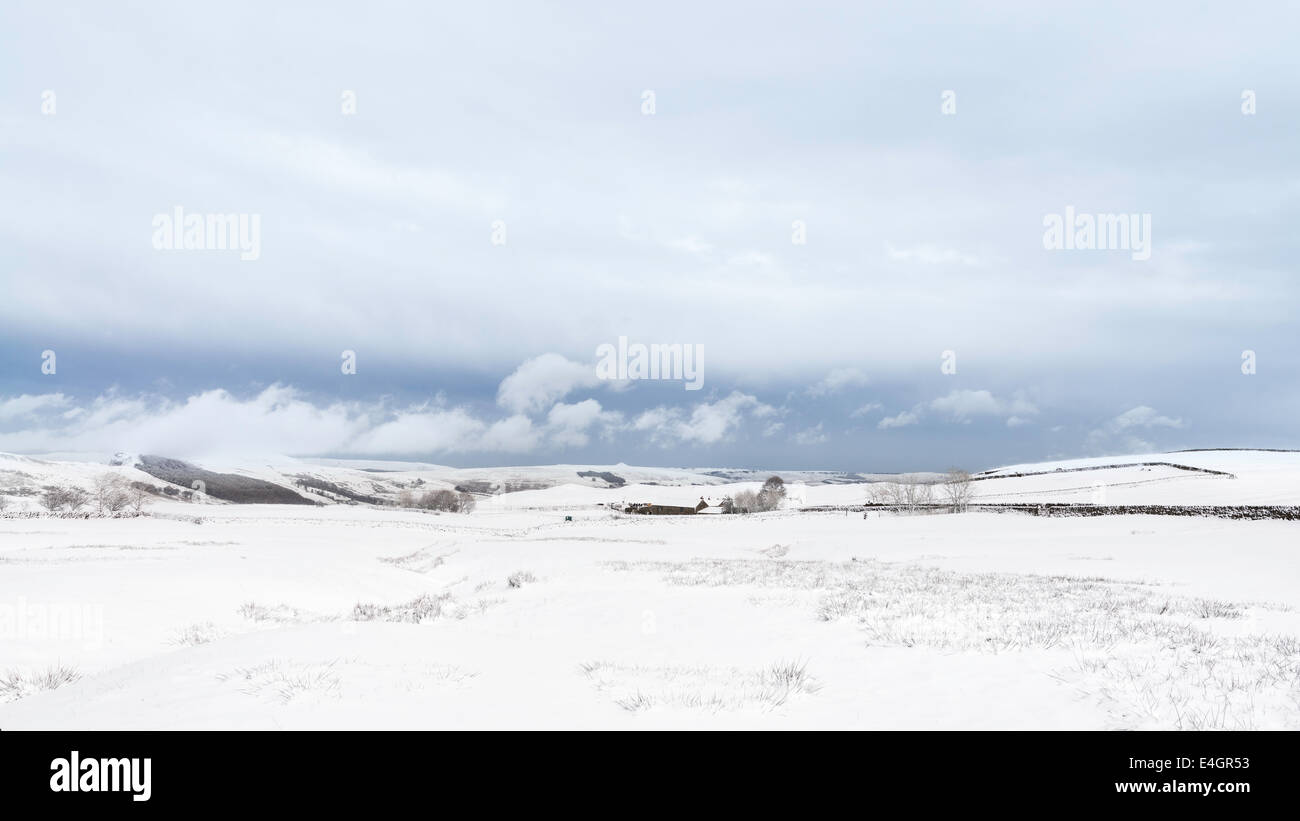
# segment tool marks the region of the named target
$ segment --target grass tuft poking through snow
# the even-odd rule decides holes
[[[253,666],[236,668],[230,672],[218,675],[217,680],[235,685],[241,694],[279,704],[343,699],[346,691],[354,699],[400,697],[460,686],[475,677],[476,673],[446,664],[419,665],[366,663],[356,658],[336,658],[325,661],[297,661],[274,658]]]
[[[178,631],[171,640],[171,644],[183,646],[196,646],[206,644],[222,637],[224,633],[211,622],[204,622],[190,625]]]
[[[381,605],[369,603],[357,603],[349,617],[353,621],[375,621],[419,624],[444,618],[463,619],[480,614],[491,607],[504,602],[502,598],[482,598],[466,601],[456,599],[449,593],[430,594],[426,593],[406,602],[393,605]]]
[[[580,664],[580,669],[599,693],[609,696],[614,704],[629,712],[637,713],[656,708],[684,710],[700,710],[713,713],[753,709],[768,711],[785,705],[793,696],[815,694],[821,686],[808,672],[804,662],[781,662],[759,670],[746,670],[706,666],[659,666],[623,665],[599,661]]]
[[[510,588],[520,588],[529,583],[533,583],[537,581],[536,577],[532,572],[526,571],[516,571],[507,577],[507,583]]]
[[[279,624],[294,624],[329,620],[329,619],[283,604],[268,607],[252,602],[245,602],[237,611],[243,618],[256,622],[269,622]]]
[[[250,668],[237,668],[233,673],[217,676],[222,681],[235,681],[241,685],[240,692],[255,697],[262,697],[285,705],[304,696],[338,698],[340,694],[340,679],[335,670],[335,661],[319,664],[300,664],[274,660]]]
[[[13,702],[42,691],[53,690],[76,681],[81,677],[79,672],[74,668],[62,665],[54,665],[40,671],[25,673],[15,670],[9,670],[0,676],[0,702]]]
[[[1093,577],[990,573],[964,573],[916,565],[860,560],[845,562],[698,559],[685,562],[611,562],[606,565],[619,571],[648,570],[662,573],[668,583],[686,586],[746,586],[787,591],[787,599],[810,607],[824,622],[853,618],[871,644],[983,653],[1039,650],[1069,652],[1075,663],[1055,676],[1105,706],[1116,726],[1125,728],[1240,729],[1300,726],[1300,637],[1242,634],[1231,625],[1244,619],[1249,609],[1269,609],[1267,605],[1171,595],[1152,585]],[[751,601],[776,602],[781,597],[764,595]]]
[[[353,621],[378,621],[411,623],[417,624],[444,616],[444,609],[452,599],[449,593],[433,594],[425,593],[407,602],[394,605],[383,605],[358,603],[353,609],[351,617]]]
[[[454,555],[455,551],[435,555],[430,549],[424,548],[405,555],[390,557],[380,557],[379,561],[416,573],[427,573],[445,564],[447,558]]]

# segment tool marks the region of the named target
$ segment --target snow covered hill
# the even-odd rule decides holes
[[[756,490],[768,475],[781,475],[791,490],[791,506],[852,505],[866,501],[869,483],[898,480],[889,474],[632,467],[627,465],[585,466],[566,465],[465,469],[419,463],[278,458],[270,461],[196,465],[196,476],[218,474],[248,483],[266,483],[290,495],[321,504],[357,502],[380,505],[394,503],[403,492],[462,488],[493,509],[552,508],[649,500],[666,504],[693,504],[702,497],[713,501],[742,490]],[[1083,503],[1113,505],[1300,505],[1300,452],[1252,450],[1213,450],[1188,452],[1136,454],[1008,466],[975,474],[974,501],[993,503]],[[167,482],[157,474],[141,470],[141,456],[119,458],[116,465],[0,454],[0,494],[7,496],[10,510],[36,510],[39,491],[46,486],[75,486],[89,489],[98,475],[113,471],[132,481],[148,483],[160,495],[171,485],[170,494],[178,498],[192,489],[190,481]],[[227,495],[209,478],[208,501],[246,500],[248,495]],[[916,474],[923,480],[939,480],[940,474]]]
[[[9,503],[0,530],[0,728],[580,727],[1075,728],[1297,727],[1295,705],[1300,698],[1300,563],[1295,522],[1147,516],[1057,519],[981,512],[918,516],[810,511],[811,504],[859,504],[869,485],[792,481],[786,509],[747,516],[642,517],[615,513],[602,505],[618,499],[686,503],[758,485],[695,472],[609,466],[626,484],[582,480],[575,466],[466,471],[430,466],[290,462],[207,468],[284,485],[305,474],[361,494],[388,495],[420,478],[429,487],[480,481],[540,487],[481,495],[477,511],[453,515],[357,503],[306,505],[204,503],[167,495],[133,518],[55,518],[30,512],[42,486],[91,486],[107,470],[134,482],[164,483],[135,466],[0,456],[0,492]],[[1080,499],[1102,485],[1113,502],[1286,504],[1300,501],[1300,454],[1220,451],[1011,466],[981,475],[975,485],[984,499]]]

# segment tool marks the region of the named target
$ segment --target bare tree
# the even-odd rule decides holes
[[[931,505],[934,499],[934,492],[932,484],[914,476],[902,475],[895,482],[879,483],[869,491],[868,499],[869,503],[887,505],[901,511],[913,512]]]
[[[104,473],[95,479],[93,498],[100,513],[108,512],[116,513],[127,507],[131,500],[126,479],[116,473]]]
[[[96,477],[93,483],[93,498],[99,512],[104,512],[109,495],[114,491],[117,478],[115,474],[109,473],[105,473]]]
[[[771,476],[765,482],[762,488],[757,495],[758,510],[764,511],[777,509],[786,496],[786,487],[780,476]]]
[[[868,489],[866,503],[873,505],[882,505],[891,504],[893,495],[891,486],[887,483],[881,482],[877,482],[872,484]]]
[[[914,512],[933,503],[934,495],[933,485],[911,476],[908,482],[901,484],[903,502],[908,512]]]
[[[89,502],[91,497],[84,489],[78,488],[72,488],[62,491],[62,504],[71,512],[75,512],[86,506]]]
[[[419,499],[419,506],[426,509],[442,511],[451,511],[456,505],[456,500],[455,493],[449,490],[436,490],[427,492]]]
[[[973,497],[973,488],[971,475],[967,472],[953,467],[947,472],[943,486],[943,494],[954,512],[962,512],[968,509],[970,502]]]
[[[39,505],[51,513],[60,509],[64,503],[64,490],[57,488],[49,488],[38,499]]]
[[[425,493],[417,502],[417,506],[422,508],[448,512],[469,512],[473,509],[475,501],[472,495],[463,491],[455,491],[443,489]]]
[[[128,498],[130,506],[136,513],[140,513],[149,501],[152,494],[149,487],[145,484],[141,482],[135,482],[130,485],[127,491]]]
[[[744,490],[735,494],[731,501],[731,512],[742,514],[747,514],[759,510],[759,505],[758,494],[752,491]]]
[[[6,510],[9,504],[8,496],[0,495],[0,513]]]

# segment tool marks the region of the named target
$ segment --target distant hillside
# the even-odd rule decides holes
[[[310,505],[315,503],[290,489],[264,480],[232,474],[213,472],[180,460],[153,455],[143,455],[136,464],[136,468],[157,478],[187,488],[192,488],[195,481],[202,481],[206,494],[220,500],[243,504],[303,504]]]
[[[638,501],[693,506],[703,496],[714,502],[744,490],[755,490],[769,475],[781,475],[790,491],[787,507],[860,506],[868,499],[870,483],[900,481],[943,482],[943,475],[931,473],[890,474],[712,468],[666,468],[619,465],[549,465],[479,468],[457,468],[419,463],[297,459],[291,458],[196,463],[156,455],[137,457],[123,454],[98,461],[42,459],[0,453],[0,492],[12,511],[37,511],[37,499],[46,489],[76,487],[91,492],[104,473],[115,473],[132,482],[164,482],[187,491],[199,480],[213,500],[252,504],[358,504],[387,507],[399,502],[404,494],[422,495],[431,491],[460,489],[478,496],[481,509],[550,508]],[[972,487],[977,504],[1010,508],[1023,505],[1078,504],[1135,508],[1142,506],[1300,506],[1300,452],[1279,450],[1218,449],[1165,453],[1144,453],[1015,464],[976,473]]]
[[[609,471],[598,471],[589,470],[585,471],[578,471],[577,475],[582,478],[599,479],[605,481],[609,487],[617,488],[627,484],[625,479]]]

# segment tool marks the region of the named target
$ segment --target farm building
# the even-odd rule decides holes
[[[646,515],[692,515],[708,507],[707,503],[702,499],[695,507],[649,503],[633,503],[627,506],[623,512],[628,513]]]

